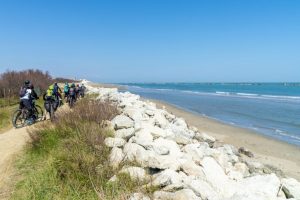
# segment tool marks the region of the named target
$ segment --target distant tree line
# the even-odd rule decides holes
[[[18,97],[19,92],[20,88],[24,85],[24,81],[26,80],[30,80],[33,84],[38,94],[39,95],[43,93],[47,89],[49,85],[55,82],[71,82],[74,80],[62,78],[52,78],[52,77],[48,71],[44,72],[40,70],[36,69],[29,69],[27,70],[18,71],[12,70],[8,70],[0,75],[0,98],[11,98]]]

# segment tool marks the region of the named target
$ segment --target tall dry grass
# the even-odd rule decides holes
[[[139,183],[131,180],[129,176],[125,174],[118,175],[119,181],[113,183],[108,181],[117,171],[109,166],[109,157],[110,149],[104,145],[104,139],[113,134],[111,129],[103,127],[103,121],[110,120],[118,114],[117,108],[109,103],[104,103],[96,100],[86,99],[77,103],[74,109],[60,112],[53,124],[44,124],[29,133],[33,141],[28,148],[26,155],[19,164],[24,179],[18,183],[12,199],[114,199],[126,199],[130,193],[139,189]]]

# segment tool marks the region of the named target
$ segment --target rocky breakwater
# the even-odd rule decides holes
[[[105,101],[109,100],[118,106],[120,110],[120,115],[116,116],[111,122],[111,126],[115,130],[114,137],[106,138],[105,144],[111,148],[110,161],[111,166],[117,168],[122,163],[132,163],[121,168],[119,173],[127,173],[132,179],[139,180],[144,183],[144,187],[156,186],[157,189],[152,195],[139,193],[134,194],[128,199],[135,200],[141,199],[146,200],[151,199],[160,200],[174,199],[179,200],[194,200],[269,200],[300,199],[300,184],[297,180],[276,175],[269,167],[266,171],[266,167],[259,163],[244,159],[245,155],[254,156],[249,151],[243,148],[240,150],[231,145],[221,143],[217,141],[212,137],[199,131],[194,127],[189,127],[185,120],[177,117],[163,109],[158,109],[154,103],[147,101],[142,101],[139,96],[128,92],[120,93],[117,89],[97,88],[88,87],[89,92],[99,94],[98,99]],[[111,179],[112,182],[118,178],[115,175]]]

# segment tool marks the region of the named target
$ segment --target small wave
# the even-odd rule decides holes
[[[299,141],[300,141],[300,137],[299,136],[291,135],[281,130],[277,129],[276,130],[275,132],[280,135],[283,136],[294,139],[294,140]]]
[[[144,88],[139,86],[133,85],[127,85],[123,84],[122,86],[133,88],[140,89]]]
[[[192,94],[209,94],[207,93],[194,91],[184,90],[181,92]]]
[[[298,100],[299,99],[300,101],[300,96],[284,96],[276,95],[278,96],[274,95],[261,95],[262,97],[273,98],[289,99],[294,99]]]
[[[237,95],[244,96],[260,96],[258,94],[250,93],[236,93]]]
[[[216,91],[215,93],[220,95],[224,95],[229,96],[230,94],[230,92],[228,92]]]
[[[162,88],[158,88],[154,90],[163,91],[174,91],[174,89],[166,89]]]
[[[201,95],[213,95],[231,97],[242,98],[259,99],[268,100],[287,101],[294,101],[299,102],[300,100],[300,96],[295,96],[275,95],[264,94],[248,93],[240,92],[234,93],[236,92],[220,91],[211,92],[207,91],[208,92],[203,91],[187,90],[174,89],[166,88],[147,88],[138,86],[128,85],[130,87],[134,89],[153,90],[158,91],[181,92],[190,94]]]

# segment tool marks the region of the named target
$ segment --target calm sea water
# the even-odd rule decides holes
[[[168,83],[162,84],[152,83],[150,84],[132,83],[123,85],[127,85],[130,92],[135,93],[147,98],[162,100],[192,112],[222,121],[223,122],[237,126],[254,130],[259,133],[293,144],[300,146],[300,83]]]

